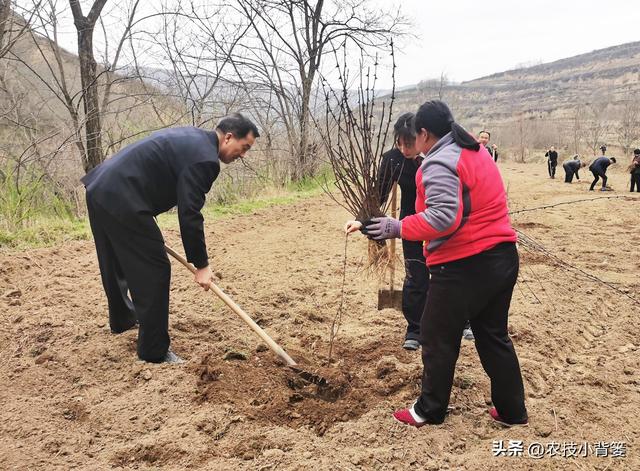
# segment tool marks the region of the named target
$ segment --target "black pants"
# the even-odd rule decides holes
[[[635,186],[636,192],[640,192],[640,173],[635,173],[637,174],[631,174],[630,191],[631,192],[635,191],[634,190],[634,186]]]
[[[602,188],[606,187],[607,178],[605,173],[603,172],[591,170],[591,173],[594,175],[594,179],[590,187],[590,190],[593,190],[600,177],[602,178]]]
[[[565,183],[571,183],[575,174],[575,171],[572,169],[568,167],[563,167],[565,172]]]
[[[474,256],[441,265],[430,266],[431,278],[425,311],[421,322],[423,374],[421,395],[415,406],[416,412],[430,423],[443,423],[446,413],[453,381],[455,366],[460,350],[460,333],[466,320],[470,320],[475,337],[475,344],[483,367],[491,381],[491,395],[493,403],[502,418],[509,423],[522,422],[528,417],[524,402],[524,389],[518,359],[507,329],[509,307],[519,268],[518,254],[514,243],[504,243]]]
[[[137,320],[139,325],[137,352],[140,359],[152,362],[159,362],[163,360],[169,347],[168,318],[170,275],[170,266],[161,233],[152,216],[140,216],[131,220],[130,225],[125,225],[92,201],[90,194],[87,193],[87,205],[91,228],[94,237],[101,276],[108,303],[110,328],[113,332],[118,333],[134,326]]]
[[[424,309],[429,283],[429,275],[423,252],[423,246],[422,242],[417,242],[402,240],[403,252],[405,263],[405,277],[403,286],[402,301],[402,306],[403,314],[407,322],[407,328],[405,338],[407,340],[420,340],[420,322]]]
[[[557,165],[557,162],[553,162],[549,160],[548,163],[548,171],[549,175],[551,178],[555,178],[556,169]]]

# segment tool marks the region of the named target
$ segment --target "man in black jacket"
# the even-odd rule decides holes
[[[594,179],[590,187],[590,191],[593,191],[595,186],[600,178],[602,178],[602,186],[601,191],[607,191],[611,189],[606,186],[607,180],[606,172],[608,167],[613,163],[614,164],[616,163],[616,159],[613,157],[610,158],[605,156],[606,147],[603,146],[602,151],[603,155],[594,160],[589,167],[589,169],[592,173],[594,175]]]
[[[563,164],[563,168],[565,172],[565,183],[571,183],[573,180],[574,175],[578,181],[580,180],[579,173],[580,168],[586,167],[586,163],[580,161],[577,153],[572,160],[565,161]]]
[[[491,136],[490,132],[486,130],[482,130],[478,135],[478,141],[483,145],[484,145],[487,150],[496,163],[498,159],[498,153],[496,144],[489,145],[489,143]]]
[[[381,205],[385,206],[392,188],[393,182],[397,182],[401,190],[400,213],[400,219],[415,213],[416,189],[415,177],[422,160],[415,148],[415,130],[413,124],[413,113],[406,113],[399,117],[394,127],[394,135],[396,147],[383,154],[378,175]],[[403,240],[403,254],[405,262],[405,275],[402,298],[402,310],[407,323],[407,327],[403,348],[410,350],[417,350],[420,346],[420,322],[426,301],[429,282],[429,276],[424,256],[422,243]]]
[[[192,127],[164,129],[126,147],[83,177],[81,181],[85,184],[88,213],[95,242],[102,281],[108,302],[110,327],[113,333],[121,333],[139,324],[137,352],[140,359],[151,362],[182,362],[169,348],[168,315],[170,264],[165,251],[163,238],[153,217],[176,206],[186,258],[198,269],[194,280],[206,290],[214,277],[208,263],[201,211],[205,198],[220,170],[220,161],[228,164],[245,155],[259,135],[256,125],[237,113],[221,119],[214,132]]]
[[[549,149],[544,156],[548,158],[548,171],[550,178],[554,179],[555,177],[556,170],[558,158],[558,154],[553,145]]]

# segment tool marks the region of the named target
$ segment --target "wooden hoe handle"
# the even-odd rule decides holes
[[[217,296],[232,310],[262,339],[273,352],[277,355],[289,366],[296,366],[296,362],[247,314],[225,293],[215,284],[211,281],[210,288],[216,296]],[[171,248],[165,245],[166,252],[177,260],[194,274],[196,273],[196,268],[183,257]]]

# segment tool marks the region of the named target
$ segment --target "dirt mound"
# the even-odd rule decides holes
[[[351,350],[341,347],[336,353],[338,358],[342,358],[338,366],[324,367],[314,366],[303,360],[298,367],[327,381],[320,384],[314,384],[274,359],[270,351],[257,352],[246,362],[221,362],[218,357],[208,354],[191,370],[197,377],[197,389],[194,401],[200,404],[208,402],[222,402],[230,404],[247,417],[265,424],[275,424],[293,428],[310,427],[321,437],[334,423],[351,421],[358,418],[395,394],[405,391],[413,393],[421,371],[415,361],[415,356],[399,350],[397,346],[375,342]]]

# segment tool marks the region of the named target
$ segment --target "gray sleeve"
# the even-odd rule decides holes
[[[425,191],[425,201],[427,208],[423,213],[426,222],[438,232],[447,232],[455,230],[461,221],[460,180],[457,170],[457,165],[459,153],[449,149],[445,149],[428,163],[423,173],[423,180]]]

